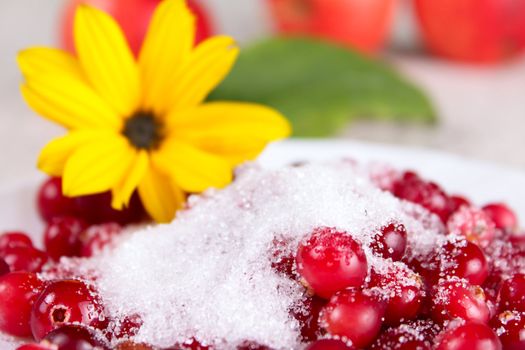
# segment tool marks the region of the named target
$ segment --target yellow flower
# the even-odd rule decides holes
[[[112,191],[112,206],[117,209],[127,206],[133,192],[137,189],[146,210],[158,222],[170,221],[184,201],[186,193],[200,192],[210,187],[222,187],[231,182],[233,166],[257,156],[268,142],[288,136],[291,130],[288,122],[275,110],[257,104],[224,102],[203,103],[212,89],[220,83],[229,72],[238,55],[238,48],[229,36],[215,36],[194,47],[195,21],[184,0],[164,0],[157,8],[138,59],[134,59],[121,30],[110,16],[94,8],[82,5],[76,13],[74,29],[77,57],[56,49],[34,47],[21,52],[17,60],[25,79],[21,91],[26,101],[36,112],[68,129],[68,134],[52,141],[41,151],[37,166],[49,175],[63,177],[63,191],[66,196],[75,196]]]

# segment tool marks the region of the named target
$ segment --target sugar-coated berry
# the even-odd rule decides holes
[[[395,261],[400,261],[403,257],[406,249],[407,241],[407,234],[405,226],[401,224],[393,223],[381,228],[380,232],[375,236],[371,246],[372,249],[375,253],[384,258],[390,258]]]
[[[48,255],[44,252],[31,246],[16,246],[5,249],[3,257],[9,266],[11,271],[16,272],[32,272],[36,273],[41,272],[42,268],[48,261]]]
[[[0,257],[0,276],[2,276],[9,273],[10,271],[9,265],[6,263],[4,259]]]
[[[525,274],[516,274],[510,278],[511,279],[504,280],[499,291],[499,307],[500,311],[515,310],[525,312]]]
[[[308,286],[315,294],[324,298],[329,298],[335,293],[348,287],[361,287],[367,275],[368,269],[366,256],[359,243],[352,238],[347,232],[340,232],[333,228],[324,227],[315,229],[311,236],[304,242],[300,244],[296,257],[297,267],[298,272]]]
[[[6,250],[11,248],[18,247],[33,247],[31,239],[26,233],[15,231],[11,232],[6,232],[0,235],[0,256],[4,255]]]
[[[314,296],[312,297],[305,297],[299,301],[297,305],[294,305],[290,311],[291,316],[299,322],[299,325],[302,339],[306,341],[313,341],[318,339],[320,335],[319,315],[322,309],[327,303],[324,299]]]
[[[471,202],[466,198],[462,196],[456,195],[451,195],[450,198],[451,212],[455,212],[456,211],[463,206],[471,206]]]
[[[354,350],[356,349],[352,346],[348,345],[344,342],[340,340],[336,339],[321,339],[310,344],[306,349],[307,350]]]
[[[385,313],[385,304],[378,298],[371,295],[367,295],[360,291],[355,289],[349,289],[337,293],[333,296],[323,310],[320,317],[321,321],[321,326],[330,334],[334,336],[345,337],[357,348],[364,348],[370,345],[377,337],[380,331],[382,324],[382,319]]]
[[[43,288],[43,282],[39,280],[37,276],[33,273],[15,272],[0,277],[0,331],[14,336],[23,337],[27,337],[31,336],[30,319],[32,307],[36,299]]]
[[[475,321],[483,323],[488,323],[490,315],[489,309],[485,297],[484,293],[481,287],[469,284],[466,280],[455,278],[452,278],[442,281],[434,288],[431,295],[432,301],[432,306],[431,311],[433,320],[440,324],[458,318],[468,321]]]
[[[393,194],[397,197],[420,205],[435,214],[439,216],[442,221],[446,222],[452,212],[453,207],[449,198],[443,190],[436,184],[432,182],[426,182],[413,172],[406,172],[394,183],[393,190]]]
[[[494,223],[490,217],[482,210],[474,207],[469,207],[463,206],[453,214],[452,214],[447,222],[447,226],[449,233],[464,237],[468,240],[483,247],[486,247],[494,240],[496,232],[496,228]]]
[[[81,241],[82,241],[81,256],[86,257],[91,257],[98,254],[102,251],[113,242],[115,238],[119,236],[122,232],[122,228],[119,224],[115,223],[108,223],[104,224],[96,225],[90,227],[82,234]]]
[[[505,350],[518,350],[525,349],[525,312],[511,311],[505,311],[494,318],[491,322],[491,326],[498,336]]]
[[[64,325],[48,333],[42,342],[42,344],[47,344],[53,346],[53,349],[60,350],[109,350],[109,348],[103,339],[92,330],[80,325]]]
[[[489,273],[487,260],[482,250],[475,244],[465,240],[461,240],[457,241],[447,242],[442,248],[440,252],[441,266],[441,273],[446,277],[454,276],[465,279],[472,284],[478,285],[482,285],[485,281]]]
[[[439,342],[435,350],[502,350],[502,346],[498,337],[490,327],[485,324],[477,322],[466,322],[443,332],[438,338]]]
[[[46,286],[46,287],[35,302],[31,315],[31,328],[34,339],[41,340],[52,330],[67,324],[74,323],[78,323],[96,328],[103,329],[106,327],[108,322],[104,314],[103,307],[99,299],[94,290],[81,281],[73,280],[64,280],[54,282]]]
[[[116,346],[116,350],[154,350],[154,348],[146,344],[139,343],[135,343],[131,341],[125,341],[121,343],[120,343]]]
[[[64,196],[62,190],[62,183],[61,178],[48,178],[41,186],[38,192],[37,199],[37,208],[41,217],[44,221],[49,222],[56,217],[75,215],[75,208],[74,201],[72,198]]]
[[[426,320],[419,320],[408,323],[405,323],[393,328],[388,328],[383,331],[369,349],[372,350],[432,350],[435,335],[439,332],[439,327],[430,321]]]
[[[80,236],[87,227],[87,224],[81,219],[74,217],[58,217],[51,220],[44,233],[44,242],[47,254],[54,260],[57,261],[63,256],[69,257],[80,256],[82,247]]]
[[[487,205],[482,208],[485,213],[491,218],[495,225],[498,229],[507,230],[511,231],[517,228],[518,224],[518,220],[516,215],[513,210],[506,205],[502,203],[493,203]]]

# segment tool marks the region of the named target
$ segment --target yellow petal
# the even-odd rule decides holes
[[[195,19],[184,0],[165,0],[159,5],[154,14],[150,27],[140,54],[139,63],[144,86],[142,109],[154,112],[159,115],[165,114],[170,102],[169,89],[177,79],[184,64],[188,59],[194,43],[195,27]]]
[[[169,178],[159,172],[154,167],[149,167],[147,171],[139,185],[138,189],[141,200],[146,210],[155,221],[161,223],[166,223],[171,221],[174,217],[177,210],[181,208],[185,200],[185,195],[179,188],[173,185]]]
[[[158,169],[171,176],[172,180],[186,192],[201,192],[211,187],[220,188],[230,183],[232,179],[232,170],[229,164],[224,160],[218,157],[195,148],[187,144],[178,141],[173,138],[164,142],[160,150],[152,154],[152,160]]]
[[[136,111],[140,98],[139,72],[132,53],[127,44],[124,36],[114,19],[102,11],[86,5],[80,5],[76,13],[74,27],[75,45],[81,65],[88,79],[92,85],[119,116],[128,116]]]
[[[62,137],[57,138],[48,143],[42,150],[38,159],[38,168],[44,172],[51,176],[62,176],[63,174],[65,165],[69,157],[79,148],[91,142],[106,138],[112,134],[111,131],[103,130],[75,130]]]
[[[85,79],[81,68],[74,56],[62,50],[44,47],[34,47],[19,52],[17,58],[17,62],[22,73],[25,77],[29,77],[41,74],[55,73],[57,72],[61,74],[65,73],[73,76],[80,80]]]
[[[70,196],[77,196],[104,192],[110,190],[120,182],[126,176],[126,172],[129,168],[134,157],[136,150],[130,146],[127,140],[119,135],[115,134],[112,136],[103,137],[82,147],[73,153],[65,165],[63,181],[63,190],[65,195]]]
[[[183,110],[195,106],[202,102],[208,95],[228,74],[238,56],[239,50],[232,38],[225,36],[216,36],[201,43],[192,53],[190,59],[183,69],[183,73],[175,83],[174,87],[167,91],[171,91],[170,98],[172,104],[169,111]]]
[[[21,90],[23,97],[31,108],[40,115],[65,127],[70,129],[85,128],[110,128],[116,130],[122,128],[122,121],[96,93],[87,85],[80,80],[71,75],[67,74],[52,73],[37,75],[29,78],[27,82],[22,85]]]
[[[290,135],[291,129],[289,122],[277,111],[265,106],[247,103],[214,102],[204,104],[194,109],[176,113],[168,118],[168,133],[173,137],[187,142],[210,153],[215,154],[227,159],[233,165],[256,157],[264,148],[268,142],[284,138]]]
[[[141,150],[136,153],[129,170],[127,170],[124,178],[117,186],[113,188],[112,195],[112,207],[118,210],[128,206],[131,197],[134,191],[142,180],[147,170],[149,163],[148,154],[146,150]]]

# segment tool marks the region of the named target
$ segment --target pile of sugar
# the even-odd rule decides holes
[[[83,260],[77,273],[89,273],[96,276],[96,286],[111,316],[118,319],[128,315],[138,315],[144,322],[134,340],[164,348],[192,338],[203,344],[212,344],[225,349],[232,349],[247,340],[279,349],[302,348],[297,321],[290,316],[289,311],[304,295],[304,288],[296,282],[277,273],[271,267],[272,247],[276,239],[288,242],[289,251],[293,253],[300,241],[316,227],[327,226],[348,232],[363,245],[370,265],[379,270],[387,268],[392,263],[373,255],[368,246],[380,227],[395,221],[406,225],[412,254],[422,254],[431,250],[443,236],[443,228],[438,219],[419,206],[401,201],[374,185],[367,170],[345,162],[285,167],[277,170],[264,170],[255,165],[248,165],[239,170],[235,182],[225,190],[208,192],[190,199],[189,209],[179,213],[177,219],[170,224],[141,229],[125,238],[113,249],[94,258]]]

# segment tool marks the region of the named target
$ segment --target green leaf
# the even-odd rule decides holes
[[[310,39],[293,39],[277,38],[264,41],[243,50],[238,61],[231,73],[221,85],[210,95],[209,100],[231,100],[262,103],[274,107],[284,114],[293,124],[295,136],[322,136],[335,133],[350,121],[357,118],[369,118],[404,121],[434,122],[435,113],[428,99],[417,87],[405,80],[386,64],[365,57],[348,49]]]

